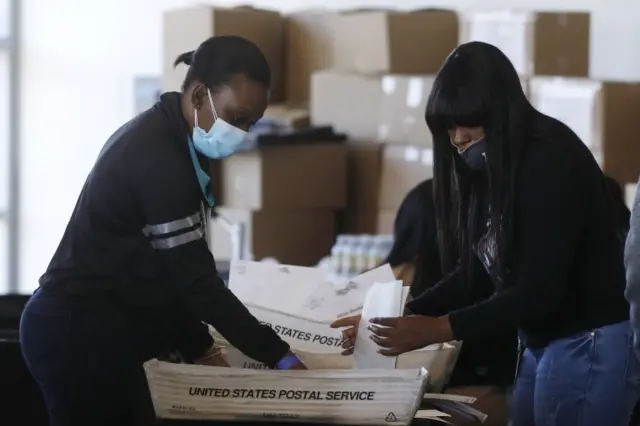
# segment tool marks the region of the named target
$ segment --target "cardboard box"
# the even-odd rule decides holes
[[[244,37],[257,45],[265,56],[270,65],[272,77],[271,96],[271,101],[275,103],[284,101],[284,26],[283,19],[278,12],[255,9],[246,7],[232,8],[222,8],[206,6],[198,6],[188,8],[169,11],[163,15],[163,91],[178,91],[186,74],[187,67],[183,66],[174,69],[173,63],[178,55],[185,52],[194,50],[204,41],[212,36],[233,35]]]
[[[323,209],[342,209],[346,204],[346,185],[347,147],[341,143],[314,143],[308,144],[265,147],[249,152],[233,155],[222,162],[221,178],[223,206],[249,210],[298,209],[318,208]]]
[[[381,371],[377,370],[307,371],[270,371],[174,364],[152,360],[145,363],[144,367],[156,416],[163,419],[235,421],[289,422],[335,424],[385,425],[392,421],[395,425],[406,426],[410,424],[422,402],[427,386],[427,371],[423,369]]]
[[[589,12],[529,12],[504,10],[470,13],[463,16],[461,41],[466,42],[475,40],[488,42],[498,47],[509,57],[519,74],[524,76],[543,75],[582,77],[589,77],[590,17]]]
[[[348,144],[348,151],[347,174],[347,206],[348,210],[355,209],[373,210],[377,209],[382,168],[382,160],[383,146],[378,144],[371,144],[362,143],[358,144]]]
[[[339,234],[345,234],[358,235],[362,234],[377,235],[389,235],[394,233],[394,226],[397,210],[387,210],[379,211],[375,210],[353,209],[349,209],[338,214],[338,218]]]
[[[538,110],[563,122],[571,128],[589,148],[605,173],[617,180],[621,185],[636,181],[640,173],[640,148],[636,142],[637,136],[637,113],[640,109],[640,83],[606,82],[583,79],[572,79],[536,77],[530,80],[530,98],[532,103]]]
[[[329,253],[334,242],[336,228],[334,211],[328,210],[313,209],[287,210],[260,210],[256,211],[218,207],[217,212],[231,223],[242,223],[245,228],[245,258],[262,260],[267,257],[271,257],[288,264],[304,265],[308,266],[315,265],[325,256]],[[228,261],[233,258],[232,235],[217,221],[213,219],[210,223],[210,248],[216,260]]]
[[[286,59],[286,96],[287,102],[294,105],[307,103],[310,98],[310,89],[311,75],[316,71],[333,68],[336,60],[336,40],[337,13],[324,10],[310,10],[290,14],[285,17],[286,39],[285,55]]]
[[[337,51],[336,67],[343,70],[366,74],[390,73],[405,74],[425,74],[436,73],[444,60],[458,44],[459,31],[457,14],[453,11],[439,10],[421,10],[406,12],[379,10],[362,10],[342,13],[339,18],[337,32],[339,41]]]
[[[342,330],[331,329],[330,324],[335,318],[361,313],[368,300],[368,296],[377,283],[385,283],[396,281],[391,268],[387,265],[369,271],[340,284],[330,282],[324,271],[318,268],[310,268],[254,262],[238,261],[231,264],[229,288],[248,308],[254,316],[274,329],[312,369],[350,369],[354,360],[352,356],[341,356]],[[456,362],[460,347],[459,341],[448,344],[433,345],[423,349],[401,355],[398,359],[398,366],[393,368],[409,368],[426,367],[430,373],[430,384],[440,389],[445,384]],[[265,367],[243,355],[229,345],[221,335],[212,330],[215,341],[224,347],[224,355],[232,367],[261,369]],[[403,287],[402,301],[408,294],[408,287]]]
[[[423,146],[432,146],[432,137],[424,119],[427,102],[434,80],[434,76],[405,75],[365,76],[328,70],[315,73],[312,78],[312,97],[310,107],[312,125],[332,125],[337,132],[345,133],[354,140],[393,144],[411,144]]]
[[[422,148],[414,146],[387,145],[383,151],[382,173],[378,206],[379,210],[396,211],[404,199],[408,192],[421,182],[425,180],[433,177],[433,150],[430,148]]]
[[[310,125],[310,117],[308,108],[298,107],[292,107],[285,104],[270,105],[265,111],[263,118],[258,122],[263,124],[267,123],[273,127],[281,130],[287,132],[309,129]]]

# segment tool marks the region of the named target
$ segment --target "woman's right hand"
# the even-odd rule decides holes
[[[342,347],[344,350],[341,355],[351,355],[353,352],[358,329],[359,323],[361,319],[361,315],[356,315],[338,319],[331,324],[331,328],[339,328],[348,327],[342,331]]]

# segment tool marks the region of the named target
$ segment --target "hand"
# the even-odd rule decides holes
[[[331,328],[349,327],[342,331],[342,348],[345,349],[341,354],[344,355],[351,355],[353,352],[359,324],[361,319],[361,315],[356,315],[338,319],[331,324]]]
[[[289,351],[281,361],[289,360],[291,358],[296,361],[296,362],[289,366],[285,366],[283,367],[287,370],[307,370],[307,368],[297,356],[293,352]],[[282,366],[278,366],[279,369]]]
[[[434,344],[453,340],[453,337],[449,321],[448,316],[438,317],[439,318],[415,315],[393,318],[374,318],[370,320],[369,330],[373,333],[370,337],[373,341],[381,347],[379,353],[389,356],[395,356]]]

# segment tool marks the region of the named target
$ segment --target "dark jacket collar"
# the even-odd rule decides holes
[[[171,131],[176,139],[187,148],[187,142],[191,132],[190,132],[189,127],[182,113],[181,104],[181,94],[177,92],[168,92],[161,95],[159,103],[157,105],[162,111],[168,121]]]
[[[184,149],[185,154],[190,156],[188,145],[189,138],[191,137],[192,131],[184,117],[181,107],[181,94],[178,92],[167,92],[161,95],[158,105],[162,110],[170,125],[171,130],[174,135],[174,139],[179,142]],[[209,173],[209,160],[197,151],[198,161],[205,172]]]

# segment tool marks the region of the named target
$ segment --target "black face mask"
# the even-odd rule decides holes
[[[463,151],[458,153],[461,158],[467,166],[471,169],[476,171],[480,171],[484,170],[486,163],[486,139],[483,137],[473,143]]]

